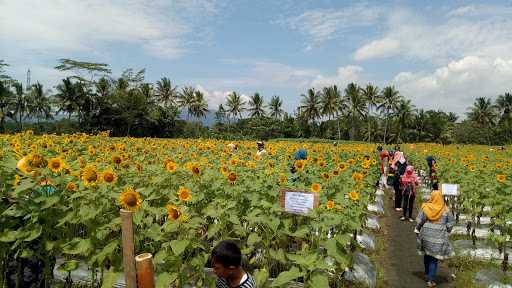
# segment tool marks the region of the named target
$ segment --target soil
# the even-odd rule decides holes
[[[387,190],[384,203],[385,213],[381,220],[383,235],[383,251],[379,252],[378,264],[383,270],[383,278],[380,287],[407,288],[426,287],[426,280],[424,272],[423,256],[419,255],[416,248],[416,235],[414,231],[415,222],[401,221],[402,211],[395,211],[393,205],[393,190]],[[435,281],[438,287],[443,288],[455,287],[449,269],[446,264],[440,261],[438,265],[438,269]],[[413,216],[416,217],[417,210],[419,202],[416,200]]]

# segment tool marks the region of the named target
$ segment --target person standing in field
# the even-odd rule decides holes
[[[412,215],[416,192],[416,188],[419,183],[418,177],[415,172],[413,166],[409,165],[406,168],[405,174],[400,177],[400,183],[402,188],[403,206],[403,215],[401,218],[402,222],[408,219],[412,223],[413,221]]]
[[[417,217],[417,225],[414,231],[417,235],[418,248],[420,255],[424,255],[424,265],[427,283],[427,287],[436,287],[434,280],[437,272],[438,260],[444,260],[453,255],[453,250],[448,237],[455,223],[453,216],[445,204],[443,195],[438,189],[438,184],[434,182],[430,200],[422,205],[421,210]]]
[[[260,141],[258,141],[257,144],[257,149],[256,156],[259,160],[260,159],[265,155],[266,155],[267,151],[266,152],[264,142]]]
[[[388,166],[389,158],[390,156],[388,151],[379,146],[378,148],[377,148],[381,164],[381,165],[382,183],[383,181],[385,187],[387,188],[387,178]]]
[[[257,286],[254,278],[242,268],[242,257],[241,250],[235,242],[231,240],[224,240],[215,246],[210,257],[213,270],[217,277],[216,284],[216,288],[253,288]]]
[[[396,149],[393,155],[393,158],[391,166],[392,167],[397,171],[398,171],[398,173],[401,177],[403,175],[407,166],[407,162],[404,153],[400,151],[400,145],[399,147],[397,144]]]

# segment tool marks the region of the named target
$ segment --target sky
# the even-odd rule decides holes
[[[8,75],[25,82],[27,68],[31,70],[32,82],[39,81],[47,88],[53,88],[66,75],[54,69],[60,58],[70,58],[82,61],[109,63],[115,77],[127,68],[146,69],[146,81],[153,83],[166,76],[178,87],[192,86],[204,92],[211,110],[215,110],[232,90],[247,96],[259,92],[267,102],[274,95],[281,96],[285,110],[293,111],[308,88],[319,88],[335,84],[343,88],[352,81],[362,85],[371,83],[382,88],[389,85],[395,86],[405,98],[411,99],[416,108],[443,110],[463,115],[476,97],[495,97],[506,92],[512,92],[512,1],[399,1],[257,0],[155,0],[151,1],[139,0],[0,0],[0,58],[9,64]]]

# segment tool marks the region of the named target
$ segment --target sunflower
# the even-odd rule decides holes
[[[355,171],[352,175],[352,179],[355,181],[361,181],[363,178],[364,177],[363,174],[356,172]]]
[[[189,201],[193,198],[192,197],[190,193],[190,190],[184,187],[180,187],[177,193],[178,197],[180,201]]]
[[[88,149],[88,155],[90,156],[94,156],[96,153],[96,151],[94,147],[93,146],[89,146]]]
[[[32,167],[37,168],[41,168],[45,166],[45,159],[41,156],[37,154],[32,154],[30,158],[30,163]]]
[[[71,191],[76,191],[78,187],[77,186],[74,182],[69,182],[66,186],[66,190]]]
[[[82,180],[83,180],[85,185],[94,185],[97,181],[99,177],[98,172],[97,174],[96,166],[92,165],[88,165],[90,166],[85,167],[83,171],[82,172]]]
[[[504,183],[506,179],[506,175],[502,174],[498,174],[496,177],[496,180],[501,183]]]
[[[16,174],[14,179],[13,182],[13,186],[18,186],[21,180],[21,177],[20,176]]]
[[[169,203],[166,207],[168,218],[170,220],[174,220],[178,219],[181,215],[181,211],[180,210],[177,206],[170,204]]]
[[[324,161],[320,161],[319,164],[319,166],[323,168],[324,166],[325,168],[326,164]]]
[[[359,196],[357,192],[356,191],[352,191],[348,193],[350,194],[348,195],[351,200],[353,201],[357,201],[359,198]]]
[[[346,163],[342,162],[338,164],[338,167],[340,171],[341,172],[345,171],[348,167],[348,165]]]
[[[329,210],[334,208],[335,206],[335,205],[334,201],[330,200],[328,202],[327,200],[326,206],[327,210],[328,208]]]
[[[294,163],[295,168],[300,171],[302,171],[304,169],[305,165],[305,164],[304,160],[296,160]]]
[[[340,172],[338,169],[334,169],[332,172],[333,176],[339,176]]]
[[[324,178],[322,179],[326,181],[330,179],[330,174],[326,172],[325,172],[321,174],[321,177]]]
[[[232,184],[234,184],[235,183],[237,179],[237,175],[236,172],[230,172],[227,177],[229,182]]]
[[[232,158],[231,160],[230,158],[229,164],[234,166],[237,165],[238,161],[236,158]]]
[[[317,193],[321,190],[321,185],[318,183],[313,183],[311,186],[311,191]]]
[[[353,159],[349,159],[348,161],[347,159],[347,163],[350,165],[353,165],[357,162]]]
[[[226,176],[228,172],[228,168],[225,166],[221,166],[219,170],[222,175]]]
[[[129,186],[124,189],[124,190],[121,194],[119,200],[120,200],[120,204],[123,209],[131,211],[135,211],[139,209],[141,205],[142,201],[140,194],[131,187]]]
[[[121,164],[122,160],[122,158],[118,155],[113,155],[111,158],[113,163],[117,165]]]
[[[195,164],[194,163],[191,167],[192,174],[195,176],[201,175],[200,174],[201,171],[199,165]]]
[[[179,222],[184,223],[188,222],[190,218],[189,216],[183,213],[179,216],[178,220]]]
[[[496,163],[495,165],[496,169],[502,169],[504,165],[502,164],[504,163]]]
[[[363,169],[369,169],[370,166],[370,162],[368,161],[364,161],[361,166]]]
[[[288,179],[286,175],[284,174],[280,174],[279,181],[280,185],[285,185],[288,181]]]
[[[468,167],[468,170],[472,172],[475,172],[476,170],[476,166],[472,165]]]
[[[177,167],[176,163],[172,161],[168,161],[165,166],[165,169],[169,172],[174,173],[176,171]]]
[[[118,178],[118,177],[115,172],[111,171],[113,170],[108,169],[108,170],[103,171],[102,176],[103,181],[110,184],[112,183],[116,183]]]
[[[60,158],[56,157],[58,158],[52,158],[48,163],[48,168],[54,172],[54,173],[58,173],[62,170],[64,166],[64,162]]]

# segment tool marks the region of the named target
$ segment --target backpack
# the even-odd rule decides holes
[[[414,188],[412,183],[408,183],[405,187],[403,191],[403,196],[409,196],[413,194],[413,190]]]

